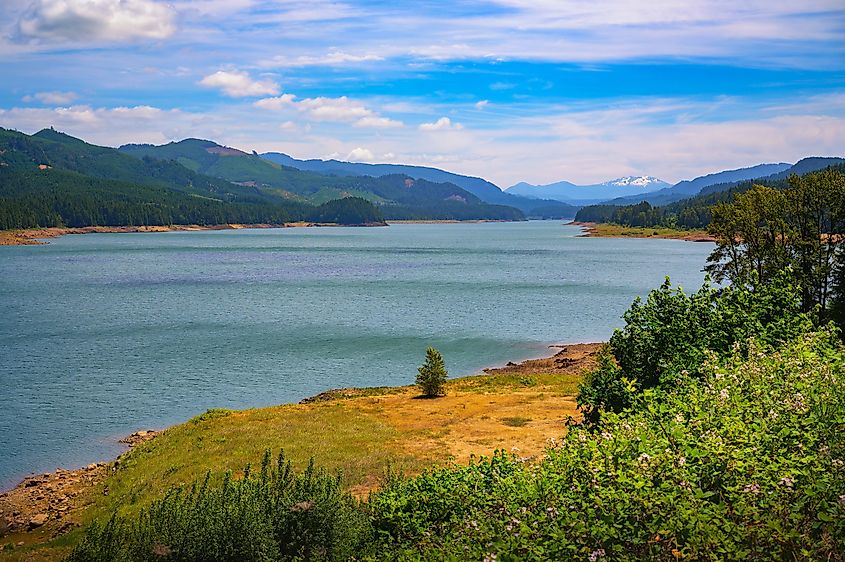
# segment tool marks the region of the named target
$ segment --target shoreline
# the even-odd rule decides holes
[[[11,536],[26,538],[26,544],[36,544],[64,534],[81,525],[86,506],[84,497],[101,484],[115,471],[134,446],[152,440],[174,428],[182,426],[186,421],[160,431],[138,431],[120,440],[130,447],[114,459],[96,462],[75,470],[58,469],[54,472],[28,475],[12,488],[0,491],[0,538]],[[518,363],[510,361],[503,365],[485,368],[476,374],[449,379],[453,381],[477,381],[495,375],[526,377],[538,374],[569,375],[587,370],[595,364],[595,356],[604,343],[549,344],[550,355],[526,359]],[[371,395],[373,388],[342,388],[328,390],[300,401],[299,405],[358,398]],[[386,391],[403,392],[414,385],[386,387]]]
[[[158,226],[99,226],[77,227],[51,227],[0,231],[0,246],[39,245],[47,244],[47,240],[61,236],[75,234],[114,233],[143,233],[184,232],[220,230],[326,227],[365,227],[388,226],[388,222],[344,225],[333,223],[317,223],[301,221],[284,223],[256,223],[250,224],[230,223],[215,225],[180,225]]]
[[[598,223],[573,221],[567,224],[580,227],[582,231],[581,237],[618,238],[666,239],[693,242],[715,242],[716,238],[703,230],[683,230],[660,227],[628,227],[605,223]]]

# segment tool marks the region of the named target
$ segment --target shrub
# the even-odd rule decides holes
[[[443,394],[447,373],[442,355],[437,350],[432,347],[428,347],[426,351],[426,360],[424,364],[418,368],[418,374],[416,378],[416,383],[421,389],[423,393],[426,397],[435,397]]]
[[[106,525],[92,524],[69,558],[74,562],[111,560],[118,561],[136,561],[158,559],[187,561],[214,560],[222,561],[309,560],[346,560],[357,554],[367,528],[367,522],[356,500],[342,489],[340,479],[310,465],[303,473],[295,474],[282,453],[272,467],[269,450],[265,455],[259,476],[254,476],[247,466],[243,479],[235,480],[228,473],[220,486],[210,485],[210,478],[186,491],[179,488],[171,489],[163,499],[155,502],[133,522],[113,517]]]
[[[618,412],[631,405],[634,395],[648,388],[672,389],[682,375],[699,377],[703,360],[711,351],[722,357],[729,355],[736,345],[742,351],[751,337],[766,348],[774,348],[813,328],[809,314],[801,314],[800,290],[791,283],[788,273],[784,273],[773,283],[755,288],[744,285],[715,288],[706,283],[696,292],[688,295],[680,288],[673,288],[668,277],[661,287],[650,292],[645,302],[638,298],[624,315],[625,326],[615,331],[609,342],[609,348],[600,359],[598,367],[587,377],[579,389],[578,404],[584,410],[586,419],[594,423],[602,410]]]

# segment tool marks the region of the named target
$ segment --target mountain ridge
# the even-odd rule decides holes
[[[530,216],[547,215],[541,218],[573,218],[578,207],[551,199],[536,200],[505,192],[493,183],[480,177],[464,175],[433,167],[401,164],[380,163],[376,164],[344,161],[333,159],[328,160],[314,159],[300,160],[280,152],[267,152],[259,155],[264,159],[279,165],[300,170],[344,176],[358,175],[376,177],[397,174],[403,174],[413,178],[437,182],[449,182],[468,191],[486,203],[515,207]],[[534,212],[543,209],[542,213]]]

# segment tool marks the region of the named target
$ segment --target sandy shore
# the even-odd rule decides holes
[[[122,456],[111,462],[94,463],[77,470],[58,469],[54,472],[27,477],[13,489],[0,494],[0,539],[7,537],[29,544],[38,544],[65,533],[82,524],[85,511],[91,499],[91,491],[103,483],[121,462]],[[555,353],[548,357],[527,360],[520,363],[510,362],[501,367],[485,369],[485,373],[492,375],[511,375],[526,376],[544,374],[571,376],[588,370],[595,364],[596,354],[603,344],[588,343],[559,346],[553,346]],[[330,390],[302,401],[303,404],[336,400],[351,399],[368,394],[366,389],[349,388]],[[159,434],[153,431],[139,431],[122,440],[130,447],[154,438]],[[419,401],[407,400],[402,393],[395,398],[413,406],[428,406]],[[486,404],[496,396],[485,394],[478,397]],[[503,428],[504,432],[515,431],[511,428]],[[406,418],[408,413],[397,412]],[[390,407],[387,401],[383,407]]]
[[[372,223],[356,225],[340,225],[332,223],[291,222],[276,224],[267,223],[251,224],[229,224],[202,226],[198,225],[142,226],[97,226],[73,228],[44,228],[0,231],[0,246],[9,245],[34,245],[45,244],[47,239],[70,234],[115,233],[140,233],[186,231],[221,230],[309,227],[366,226],[386,226],[388,223]]]
[[[640,238],[671,239],[695,242],[715,242],[715,238],[704,230],[681,230],[659,227],[628,227],[610,224],[573,221],[569,224],[581,227],[583,231],[582,236],[589,237],[628,238]]]

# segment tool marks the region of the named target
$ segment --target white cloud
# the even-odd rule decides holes
[[[291,108],[295,109],[311,120],[328,122],[351,123],[354,127],[363,128],[376,128],[381,129],[400,128],[404,126],[403,122],[382,116],[362,103],[344,96],[335,98],[327,97],[306,98],[298,101],[294,94],[284,94],[277,97],[263,99],[256,101],[253,105],[259,108],[276,111],[283,111]]]
[[[273,110],[277,111],[292,107],[294,106],[296,96],[292,94],[283,94],[281,96],[257,100],[253,105],[262,109]]]
[[[271,67],[283,67],[292,68],[314,66],[344,66],[350,64],[354,64],[383,61],[384,57],[373,54],[354,54],[335,50],[321,56],[303,55],[296,57],[277,56],[271,59],[258,63],[262,66]]]
[[[482,110],[486,108],[489,104],[489,100],[482,100],[475,103],[475,108],[479,110]]]
[[[419,129],[426,132],[446,130],[459,130],[464,128],[460,123],[454,123],[447,117],[442,117],[433,123],[424,123],[419,125]]]
[[[49,105],[69,105],[79,97],[75,92],[67,91],[68,92],[56,91],[48,91],[46,92],[40,92],[30,95],[24,96],[22,101],[29,102],[38,101],[38,102]]]
[[[17,32],[22,38],[48,43],[66,41],[85,43],[100,40],[112,42],[123,42],[141,39],[165,39],[176,32],[175,11],[166,4],[152,0],[37,0],[21,17],[17,24]]]
[[[360,147],[356,147],[346,156],[346,160],[352,162],[363,162],[372,161],[374,157],[373,153],[368,149]]]
[[[367,117],[373,116],[375,112],[365,107],[362,103],[349,99],[346,95],[336,98],[325,97],[307,98],[302,100],[297,103],[298,110],[305,112],[310,118],[319,121],[338,121],[345,122],[358,120]]]
[[[354,123],[355,127],[384,129],[395,128],[400,128],[404,126],[402,122],[384,117],[372,116],[367,116],[360,119]]]
[[[271,80],[255,80],[250,77],[248,73],[236,70],[230,71],[225,71],[221,70],[207,76],[200,80],[199,84],[206,87],[219,89],[226,95],[230,97],[254,97],[266,95],[276,95],[279,91],[279,85],[275,82]]]

